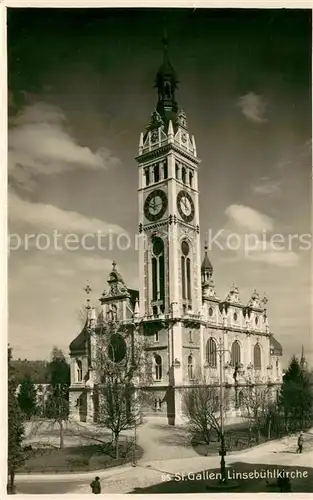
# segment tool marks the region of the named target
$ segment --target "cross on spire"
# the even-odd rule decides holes
[[[85,291],[87,296],[86,303],[87,303],[86,308],[90,309],[90,300],[89,295],[92,291],[91,286],[90,288],[89,282],[87,282],[85,289],[84,287],[84,291]]]

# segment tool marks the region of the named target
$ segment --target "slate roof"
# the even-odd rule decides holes
[[[282,346],[278,341],[272,334],[270,340],[270,345],[272,353],[272,354],[276,355],[280,355],[281,356],[283,351]]]
[[[87,349],[88,333],[87,324],[87,320],[82,330],[78,335],[70,344],[69,348],[70,352],[85,352],[86,354]]]

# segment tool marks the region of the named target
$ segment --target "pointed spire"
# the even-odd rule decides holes
[[[301,353],[300,366],[300,367],[303,371],[304,370],[307,368],[307,364],[306,359],[304,353],[304,347],[302,343]]]
[[[205,252],[204,258],[201,265],[201,269],[202,281],[203,284],[209,282],[212,277],[213,273],[213,267],[208,256],[208,243],[206,239],[204,248]]]
[[[197,156],[197,151],[196,147],[195,138],[193,134],[192,136],[192,143],[194,156]]]
[[[134,315],[133,313],[134,319],[136,319],[140,316],[140,312],[139,303],[138,297],[137,297],[135,302],[134,311]]]
[[[174,140],[174,133],[172,121],[173,120],[169,120],[168,134],[168,138],[169,142],[173,142]]]
[[[139,147],[139,154],[142,154],[142,152],[144,145],[144,137],[143,133],[140,134]]]
[[[175,121],[173,115],[176,115],[178,108],[175,98],[175,92],[178,82],[176,74],[169,60],[168,47],[168,38],[166,32],[165,32],[162,39],[163,49],[163,62],[157,73],[155,81],[155,86],[158,91],[158,97],[157,110],[160,114],[163,120],[167,123],[170,117]]]

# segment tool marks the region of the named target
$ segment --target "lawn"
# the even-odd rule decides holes
[[[255,435],[252,435],[249,439],[249,432],[247,426],[241,423],[242,424],[236,424],[229,426],[225,429],[225,447],[228,452],[233,452],[245,449],[267,441],[265,436],[261,435],[258,443]],[[216,434],[212,432],[211,441],[209,445],[208,445],[201,440],[201,437],[192,439],[192,446],[199,455],[207,456],[218,455],[220,448],[220,443]]]
[[[24,466],[19,469],[20,474],[27,472],[32,473],[39,472],[43,473],[66,472],[74,472],[104,469],[124,464],[133,460],[134,456],[134,449],[131,443],[128,441],[121,443],[119,451],[120,459],[115,459],[115,451],[110,443],[97,444],[65,447],[61,449],[53,447],[48,447],[31,450],[27,452],[27,458]],[[142,456],[142,450],[137,445],[136,450],[136,460]]]

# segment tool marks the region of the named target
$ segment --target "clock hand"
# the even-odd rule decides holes
[[[187,202],[186,198],[183,198],[182,201],[184,207],[187,212],[188,210]]]

